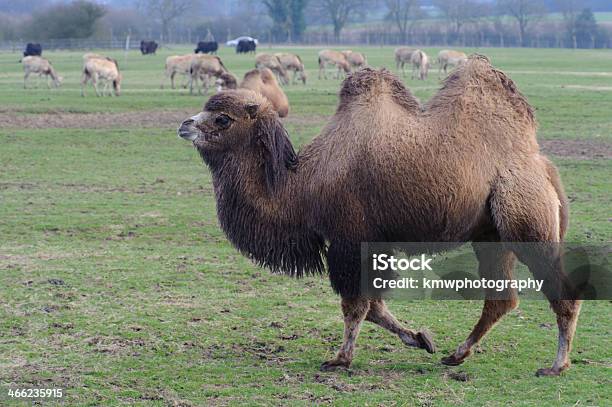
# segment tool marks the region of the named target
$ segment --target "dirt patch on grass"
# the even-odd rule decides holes
[[[31,129],[60,128],[103,129],[122,128],[162,128],[175,129],[186,118],[196,113],[194,109],[182,109],[180,110],[160,110],[138,111],[115,113],[74,113],[58,111],[36,114],[22,114],[18,111],[0,110],[0,128]],[[612,143],[595,140],[541,140],[540,144],[544,153],[562,157],[582,159],[612,158]],[[298,132],[305,128],[309,128],[313,126],[322,126],[328,121],[329,117],[325,115],[291,115],[281,121],[287,126],[295,126]],[[612,90],[611,86],[604,90]]]
[[[63,128],[90,129],[135,128],[177,128],[182,121],[196,113],[198,109],[178,109],[176,110],[159,110],[137,111],[114,113],[79,113],[59,111],[49,111],[44,113],[30,114],[25,114],[17,110],[0,110],[0,128],[29,129]],[[323,125],[328,121],[329,117],[324,115],[293,115],[282,120],[285,125],[294,125],[300,127],[304,126]]]
[[[612,143],[608,142],[590,139],[580,140],[564,140],[557,139],[553,140],[540,140],[539,143],[543,152],[550,155],[566,158],[583,159],[608,159],[612,158]]]
[[[22,114],[17,111],[0,111],[0,128],[31,129],[62,128],[104,129],[113,128],[177,128],[182,121],[196,113],[196,109],[183,110],[164,110],[138,111],[115,113],[73,113],[60,111],[35,114]]]

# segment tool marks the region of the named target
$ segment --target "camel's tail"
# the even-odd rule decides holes
[[[548,177],[558,197],[560,203],[559,212],[559,236],[560,240],[562,242],[569,224],[569,203],[562,184],[557,168],[547,159],[545,159],[545,164]]]

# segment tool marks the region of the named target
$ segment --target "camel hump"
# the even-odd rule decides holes
[[[457,101],[460,105],[471,102],[477,103],[484,108],[495,106],[499,110],[505,107],[513,110],[527,124],[535,128],[536,124],[533,108],[518,89],[513,81],[502,71],[494,68],[486,56],[478,54],[471,54],[465,63],[461,64],[446,78],[440,91],[428,104],[427,109],[437,106],[442,107]],[[500,106],[499,100],[507,101]]]
[[[360,103],[380,103],[380,98],[386,95],[390,95],[395,102],[411,112],[416,112],[420,110],[420,103],[404,85],[399,78],[389,71],[383,68],[378,70],[366,67],[357,71],[346,78],[343,82],[340,92],[340,103],[338,109],[339,111],[357,101]]]

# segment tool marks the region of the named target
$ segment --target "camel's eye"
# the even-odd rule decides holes
[[[228,116],[224,114],[221,114],[215,118],[215,124],[220,128],[224,129],[228,128],[231,124],[233,120]]]

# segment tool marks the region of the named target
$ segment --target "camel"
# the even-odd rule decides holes
[[[84,91],[84,87],[88,81],[91,81],[94,87],[97,96],[104,96],[107,90],[110,97],[112,94],[108,84],[112,83],[115,96],[120,96],[120,92],[122,76],[119,70],[118,64],[115,59],[94,54],[85,54],[83,57],[84,60],[83,71],[81,82],[81,96],[85,96]],[[101,93],[98,88],[98,83],[101,79],[104,83],[104,87]]]
[[[27,88],[26,84],[29,76],[33,73],[38,75],[38,81],[42,75],[45,75],[48,88],[51,88],[50,83],[51,78],[54,87],[60,87],[63,78],[59,76],[53,67],[50,61],[45,58],[38,56],[26,56],[20,61],[23,63],[24,75],[24,89]]]
[[[344,54],[351,67],[351,68],[358,69],[365,67],[367,65],[367,61],[365,55],[359,52],[357,52],[350,50],[346,50],[341,52]]]
[[[285,94],[278,84],[274,75],[270,69],[266,68],[259,69],[254,69],[246,73],[239,87],[243,89],[249,89],[262,95],[269,100],[273,107],[280,117],[286,117],[289,112],[289,103]]]
[[[390,71],[365,68],[350,75],[342,84],[338,108],[319,136],[296,153],[271,103],[257,93],[242,89],[217,93],[207,101],[202,112],[184,121],[178,129],[179,136],[192,142],[211,172],[220,225],[230,242],[242,253],[261,266],[292,276],[327,273],[334,291],[340,295],[345,328],[343,342],[336,357],[322,364],[322,371],[349,367],[353,358],[356,340],[364,319],[395,333],[404,344],[433,353],[437,349],[427,330],[417,331],[403,327],[387,308],[384,300],[362,296],[360,242],[455,242],[456,246],[472,241],[481,274],[510,276],[516,259],[527,265],[534,275],[562,288],[563,295],[556,297],[549,287],[543,290],[557,316],[559,334],[558,351],[552,367],[537,370],[537,375],[558,375],[570,366],[569,353],[580,309],[580,301],[574,299],[572,288],[562,272],[562,253],[554,242],[562,242],[568,223],[568,202],[555,166],[538,149],[534,111],[509,77],[492,67],[486,57],[473,55],[445,80],[440,91],[423,106]],[[461,365],[481,339],[502,316],[519,305],[516,289],[508,288],[505,299],[485,299],[481,317],[463,344],[441,362],[447,365]],[[482,242],[498,242],[495,251],[483,255]],[[531,242],[526,249],[520,242]]]
[[[318,53],[319,73],[319,79],[321,79],[321,75],[323,72],[325,80],[327,77],[327,71],[326,69],[328,65],[332,65],[337,68],[336,79],[338,79],[342,70],[345,74],[349,74],[351,70],[350,64],[347,60],[345,55],[338,51],[330,50],[323,50]]]
[[[307,76],[305,71],[303,62],[299,56],[295,54],[285,53],[277,53],[273,55],[275,55],[279,60],[282,65],[286,71],[293,71],[292,83],[295,84],[297,76],[302,81],[304,85],[306,84]]]
[[[165,75],[161,83],[160,88],[163,89],[165,80],[170,79],[172,89],[175,89],[174,79],[177,73],[187,77],[190,75],[191,61],[195,54],[188,54],[186,55],[180,55],[170,56],[166,58],[165,67]],[[186,88],[187,83],[181,86]]]
[[[467,61],[467,56],[465,53],[453,50],[441,50],[438,54],[439,74],[439,78],[443,69],[446,76],[448,66],[457,66]]]
[[[411,55],[411,62],[413,67],[412,72],[411,79],[415,80],[415,76],[420,80],[424,80],[428,78],[427,77],[429,66],[429,60],[427,54],[423,51],[419,49],[414,51]],[[415,75],[417,73],[418,71],[418,75]]]
[[[405,64],[411,64],[411,59],[412,53],[417,49],[406,47],[400,47],[395,49],[394,54],[395,56],[396,68],[399,72],[400,67],[401,68],[403,76],[407,76],[404,69]]]
[[[278,57],[274,55],[262,53],[262,54],[256,54],[255,65],[256,68],[267,68],[271,70],[276,76],[278,80],[281,84],[286,85],[289,83],[289,77],[286,70]]]
[[[208,91],[209,85],[209,77],[213,76],[214,77],[219,78],[221,74],[228,71],[219,57],[215,55],[201,54],[195,54],[191,60],[190,69],[190,78],[189,83],[190,93],[193,94],[194,81],[196,88],[198,78],[201,80],[205,89],[205,95]],[[201,88],[198,88],[198,93],[201,94]]]
[[[269,68],[254,69],[247,72],[239,86],[238,86],[236,77],[232,74],[228,72],[221,75],[217,80],[218,91],[237,89],[249,89],[262,95],[268,99],[272,103],[273,107],[280,117],[287,117],[289,110],[289,103],[285,94],[278,84],[273,73]]]

